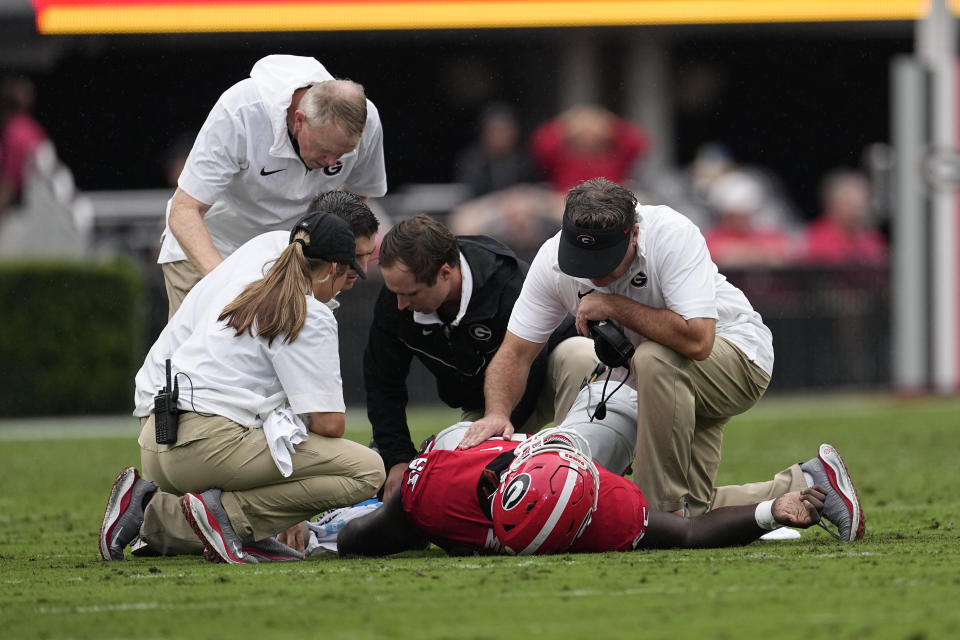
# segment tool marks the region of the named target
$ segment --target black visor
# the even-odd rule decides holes
[[[564,214],[558,259],[561,271],[570,276],[584,278],[600,278],[614,271],[626,254],[629,244],[633,227],[633,221],[628,219],[624,224],[616,228],[596,229],[578,227]]]

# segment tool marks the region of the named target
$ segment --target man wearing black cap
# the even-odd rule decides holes
[[[310,206],[307,213],[324,212],[332,212],[346,222],[354,236],[356,245],[355,262],[362,270],[366,270],[377,246],[377,235],[379,228],[379,222],[376,216],[367,205],[362,197],[347,191],[328,191],[317,197]],[[354,267],[349,265],[347,282],[341,287],[341,291],[350,291],[360,278],[359,273]]]
[[[654,509],[695,515],[720,506],[753,503],[807,487],[796,464],[769,486],[769,495],[737,491],[717,493],[712,486],[720,460],[723,427],[730,418],[751,408],[766,391],[773,365],[772,335],[741,291],[719,274],[698,228],[684,216],[666,206],[639,206],[633,193],[617,184],[601,178],[583,182],[568,193],[561,232],[544,243],[533,263],[514,309],[503,344],[487,370],[485,386],[486,417],[474,423],[461,443],[461,448],[473,447],[492,435],[510,435],[514,429],[508,417],[531,360],[566,313],[574,313],[579,334],[589,335],[588,322],[608,320],[620,326],[635,348],[626,382],[637,390],[637,440],[634,479]]]

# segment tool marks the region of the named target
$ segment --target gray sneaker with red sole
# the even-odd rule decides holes
[[[820,444],[818,456],[801,465],[801,469],[812,476],[815,483],[827,490],[822,516],[837,527],[837,532],[831,531],[821,518],[820,526],[837,539],[844,541],[854,541],[862,539],[865,531],[865,521],[862,507],[853,483],[843,459],[835,447],[829,444]]]

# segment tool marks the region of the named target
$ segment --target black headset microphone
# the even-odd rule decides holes
[[[602,321],[588,321],[587,325],[594,343],[595,352],[600,362],[608,367],[607,375],[601,394],[601,399],[590,419],[604,420],[606,413],[606,403],[626,381],[626,376],[608,397],[606,394],[606,389],[614,367],[624,367],[629,371],[630,360],[635,352],[635,348],[618,326],[609,320]],[[601,371],[592,376],[590,382],[594,381]]]
[[[594,418],[595,419],[600,420],[604,420],[606,415],[606,399],[604,399],[602,394],[600,403],[597,406],[591,419],[592,422]]]

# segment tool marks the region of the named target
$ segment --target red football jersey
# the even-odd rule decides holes
[[[451,553],[470,553],[493,554],[502,553],[502,546],[495,536],[488,509],[483,508],[480,487],[487,466],[500,456],[516,448],[518,441],[490,440],[468,450],[431,450],[411,461],[405,473],[401,490],[402,506],[410,521],[428,536],[431,542]],[[625,551],[634,549],[645,533],[648,516],[646,500],[638,488],[631,482],[598,466],[600,481],[597,510],[593,513],[591,523],[569,550],[584,552]],[[492,480],[494,490],[498,481],[488,470],[485,478]]]

